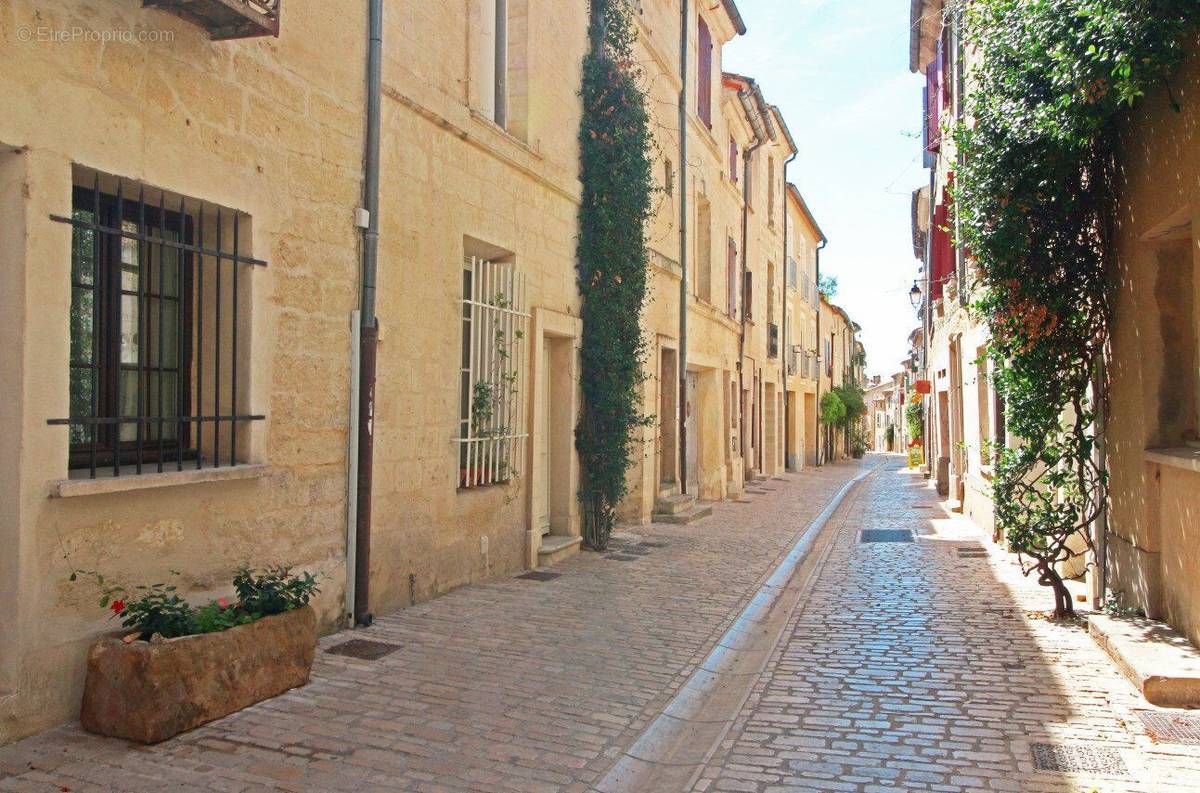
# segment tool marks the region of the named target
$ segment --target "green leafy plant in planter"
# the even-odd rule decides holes
[[[264,616],[280,613],[307,605],[313,594],[319,592],[318,582],[311,573],[294,574],[289,566],[267,568],[260,572],[244,566],[238,570],[233,579],[234,587],[238,594],[241,608],[247,612]]]
[[[237,570],[233,582],[240,599],[235,603],[219,598],[197,608],[179,595],[177,585],[164,583],[128,587],[110,581],[98,572],[78,570],[72,572],[68,580],[91,579],[101,591],[99,605],[110,610],[114,618],[120,618],[122,626],[135,631],[139,639],[148,640],[156,636],[165,639],[216,632],[253,622],[263,617],[303,607],[320,591],[317,578],[307,572],[295,575],[289,565],[267,568],[260,572],[245,566]],[[178,578],[179,571],[171,571]]]
[[[997,520],[1026,570],[1054,592],[1056,617],[1073,616],[1075,606],[1056,566],[1078,554],[1070,540],[1077,536],[1090,544],[1087,530],[1106,502],[1107,476],[1094,459],[1097,395],[1105,393],[1099,367],[1110,332],[1110,299],[1117,168],[1116,147],[1119,117],[1153,86],[1164,84],[1182,57],[1185,33],[1200,20],[1200,5],[1194,0],[958,0],[949,11],[960,15],[965,42],[977,54],[967,76],[964,121],[951,131],[961,159],[953,186],[960,244],[970,251],[976,271],[974,310],[989,322],[995,387],[1005,399],[1007,430],[1023,442],[999,452],[993,484]]]

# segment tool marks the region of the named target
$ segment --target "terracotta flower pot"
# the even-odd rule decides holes
[[[90,648],[81,714],[81,725],[90,732],[146,743],[156,743],[308,682],[316,646],[316,616],[308,606],[220,632],[176,638],[156,643],[138,641],[126,644],[118,637],[101,638]]]

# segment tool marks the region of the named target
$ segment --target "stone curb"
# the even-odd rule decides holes
[[[591,789],[600,793],[631,793],[635,791],[686,791],[703,769],[706,761],[733,723],[785,631],[789,618],[806,589],[798,574],[827,524],[856,486],[879,470],[879,466],[864,470],[848,481],[800,536],[690,678],[636,740]]]

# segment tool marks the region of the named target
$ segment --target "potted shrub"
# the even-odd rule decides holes
[[[290,567],[282,566],[259,571],[244,567],[232,579],[238,597],[235,603],[222,598],[196,608],[177,594],[175,585],[159,584],[127,588],[107,584],[102,576],[91,572],[103,592],[99,602],[121,620],[126,630],[100,639],[90,647],[81,715],[82,727],[91,732],[149,744],[158,742],[308,682],[316,645],[316,618],[308,600],[320,590],[312,574],[294,574]]]

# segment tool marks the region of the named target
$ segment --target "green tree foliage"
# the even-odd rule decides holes
[[[907,428],[907,433],[910,439],[923,441],[924,429],[924,404],[923,400],[910,401],[905,410],[905,417]]]
[[[836,392],[830,391],[822,396],[820,407],[821,408],[820,417],[821,423],[828,426],[840,426],[846,415],[846,407]]]
[[[1093,458],[1095,403],[1090,395],[1109,330],[1110,307],[1106,272],[1111,262],[1115,120],[1151,86],[1165,82],[1182,56],[1181,36],[1200,14],[1197,0],[960,0],[950,13],[961,13],[965,38],[978,52],[979,62],[968,74],[966,119],[953,133],[962,158],[955,189],[961,240],[978,264],[977,309],[989,322],[994,338],[989,352],[996,364],[995,384],[1006,400],[1008,429],[1024,442],[1001,452],[994,484],[997,520],[1022,559],[1027,574],[1037,572],[1041,584],[1054,588],[1057,615],[1073,614],[1072,600],[1054,566],[1075,554],[1068,546],[1071,536],[1083,536],[1103,503],[1107,481]]]
[[[579,497],[582,502],[585,544],[598,550],[607,547],[619,503],[627,491],[626,476],[633,458],[640,428],[647,425],[640,394],[647,351],[640,324],[647,295],[647,252],[645,225],[650,215],[653,186],[649,117],[639,71],[632,50],[636,37],[626,0],[591,0],[590,47],[583,64],[582,91],[583,117],[580,131],[582,194],[577,262],[583,326],[581,354],[582,412],[575,434],[582,472]]]
[[[837,423],[840,428],[847,428],[853,426],[866,414],[867,408],[864,389],[858,384],[852,382],[833,387],[832,393],[836,395],[844,407],[844,415]]]
[[[838,292],[839,284],[836,276],[820,275],[818,281],[818,292],[827,300],[833,300],[836,296]]]

